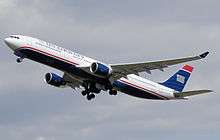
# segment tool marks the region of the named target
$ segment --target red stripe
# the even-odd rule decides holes
[[[145,88],[139,86],[126,81],[120,79],[120,81],[131,85],[138,88],[146,91],[152,94],[161,98],[169,100],[167,99],[170,99],[166,97],[156,93]]]
[[[191,73],[193,71],[193,67],[188,65],[185,65],[182,69],[187,71]]]
[[[41,53],[43,53],[49,56],[62,60],[74,65],[80,65],[76,63],[63,58],[61,58],[61,57],[50,54],[47,52],[45,52],[41,50],[27,46],[22,46],[24,47],[21,47],[15,50],[22,49],[31,49],[35,51],[37,51]]]

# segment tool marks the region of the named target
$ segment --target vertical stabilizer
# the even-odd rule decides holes
[[[188,65],[186,65],[176,73],[166,81],[162,83],[160,83],[160,84],[175,90],[175,91],[182,92],[191,74],[193,70],[193,67]]]

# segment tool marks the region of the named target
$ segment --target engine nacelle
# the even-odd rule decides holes
[[[90,71],[95,74],[102,77],[107,77],[111,74],[112,70],[111,67],[104,64],[102,64],[98,62],[93,62],[95,63],[92,63],[90,67]]]
[[[47,73],[45,76],[45,81],[49,84],[54,86],[57,87],[65,86],[66,84],[67,83],[63,80],[64,79],[56,74],[52,73]]]

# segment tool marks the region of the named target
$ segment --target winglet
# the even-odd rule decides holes
[[[200,58],[205,58],[209,53],[208,51],[204,53],[198,56],[202,57]]]

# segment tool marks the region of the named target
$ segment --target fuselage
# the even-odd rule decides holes
[[[14,35],[5,39],[5,44],[13,50],[15,55],[22,58],[27,58],[32,60],[52,67],[68,73],[72,75],[75,79],[81,81],[81,82],[86,81],[90,81],[98,83],[102,85],[109,84],[109,79],[100,77],[94,75],[89,72],[82,69],[84,67],[90,67],[93,62],[100,62],[93,59],[55,45],[35,38],[24,36],[18,35]],[[156,99],[165,100],[174,99],[174,90],[166,87],[162,85],[143,78],[133,74],[131,74],[125,78],[121,78],[118,80],[112,82],[113,87],[118,90],[132,96],[149,99]]]
[[[94,80],[95,82],[99,82],[101,83],[106,82],[106,79],[101,78],[88,73],[80,69],[80,67],[88,67],[94,62],[98,62],[98,61],[85,56],[79,54],[69,50],[55,45],[35,38],[24,36],[19,35],[15,35],[5,39],[6,44],[13,50],[15,55],[19,57],[22,57],[30,59],[44,64],[60,70],[66,72],[71,73],[76,78],[80,80]]]

